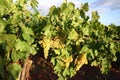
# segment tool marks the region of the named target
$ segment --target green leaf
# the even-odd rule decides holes
[[[114,42],[110,42],[110,49],[116,48],[115,47],[115,46]]]
[[[32,45],[31,44],[30,51],[29,52],[34,55],[37,53],[36,46],[36,44]]]
[[[89,26],[88,25],[84,27],[82,31],[83,31],[83,35],[89,36]]]
[[[110,50],[113,55],[116,56],[116,52],[115,47],[116,47],[114,43],[115,42],[110,42]]]
[[[7,40],[6,35],[7,34],[4,34],[0,33],[0,43],[6,43]]]
[[[77,20],[80,21],[80,17],[79,19],[80,15],[80,13],[79,9],[75,9],[74,12],[75,12],[74,16],[76,16]]]
[[[70,77],[74,76],[76,73],[76,72],[73,67],[70,67]]]
[[[56,61],[54,57],[52,57],[50,63],[51,61],[54,66],[56,63]]]
[[[82,10],[80,10],[80,14],[81,18],[85,18],[86,16],[84,11]]]
[[[15,80],[17,79],[19,74],[21,70],[22,69],[20,65],[16,63],[14,63],[9,65],[8,64],[7,70],[8,68],[8,72],[10,73],[10,76],[11,74],[14,79]]]
[[[16,50],[24,51],[28,50],[26,51],[29,51],[29,47],[28,49],[29,46],[26,42],[22,41],[19,39],[17,39],[15,45]]]
[[[25,59],[28,58],[30,56],[30,52],[31,52],[31,54],[33,54],[34,55],[36,53],[36,50],[34,49],[35,51],[32,50],[32,48],[30,49],[30,51],[22,51],[20,52],[20,51],[12,50],[12,53],[11,53],[11,58],[14,62],[18,61],[19,59]],[[33,52],[33,53],[32,53]]]
[[[90,11],[89,10],[89,6],[88,3],[85,3],[82,7],[82,9],[86,12]]]
[[[10,35],[6,35],[5,37],[7,41],[9,47],[12,48],[13,48],[15,43],[16,37],[15,35],[9,34]]]
[[[68,79],[64,77],[60,74],[58,74],[59,76],[58,80],[66,80]]]
[[[102,68],[100,69],[103,74],[107,74],[109,70],[111,67],[110,61],[109,63],[107,59],[108,58],[103,58],[101,64]]]
[[[71,2],[69,2],[68,5],[69,10],[71,11],[75,9],[75,4],[74,4]]]
[[[52,16],[53,15],[56,8],[57,7],[53,6],[50,8],[49,14],[47,15]]]
[[[62,14],[66,15],[70,12],[69,11],[67,8],[67,3],[63,3],[60,7],[61,11]]]
[[[58,62],[54,67],[54,69],[56,73],[61,72],[62,68],[60,64]]]
[[[66,67],[63,72],[63,76],[66,77],[68,76],[66,75],[70,75],[70,72],[68,67]]]
[[[0,3],[0,15],[7,9],[9,9],[11,5],[10,2],[11,1],[5,0],[1,0]]]
[[[99,19],[100,17],[97,12],[98,11],[93,11],[92,14],[92,20],[95,21]]]
[[[62,11],[67,8],[67,3],[63,3],[60,7]]]
[[[50,29],[51,25],[47,25],[43,28],[44,34],[45,35],[48,37],[51,36],[51,32]]]
[[[72,29],[69,34],[68,37],[68,39],[73,40],[77,40],[78,38],[78,33],[74,30],[76,29]]]
[[[91,65],[92,66],[98,66],[98,62],[96,60],[92,62]]]
[[[94,52],[96,57],[97,55],[98,57],[98,50],[95,50]]]
[[[62,55],[67,55],[65,56],[69,55],[69,53],[67,49],[62,49],[61,51]]]
[[[55,54],[60,55],[60,50],[58,49],[54,49],[55,53]]]
[[[89,52],[93,60],[95,57],[95,55],[92,49],[90,49]]]
[[[18,60],[23,58],[25,54],[20,54],[22,53],[15,51],[17,50],[12,50],[11,57],[11,58],[14,62],[18,61]]]
[[[38,6],[38,4],[39,4],[37,0],[31,0],[31,5],[33,8]]]
[[[23,25],[22,30],[24,31],[22,32],[33,36],[34,34],[31,28],[29,28]]]
[[[0,19],[0,33],[2,33],[3,32],[6,25],[6,22],[4,20]]]
[[[8,51],[12,49],[14,46],[16,38],[16,36],[12,34],[0,34],[0,43],[2,43],[6,44],[6,47],[4,49]]]
[[[36,53],[35,47],[37,46],[35,45],[31,45],[25,42],[26,41],[22,41],[19,39],[17,39],[15,44],[15,48],[17,51],[24,52],[23,56],[24,54],[25,56],[25,52],[27,56],[28,53],[31,54],[29,53],[34,54]]]
[[[37,0],[30,0],[31,7],[33,8],[35,14],[39,14],[39,11],[37,10],[38,4],[39,4]]]
[[[23,33],[22,36],[24,39],[25,40],[30,44],[32,44],[34,42],[34,38],[29,35],[30,34]]]
[[[87,53],[85,52],[89,53],[89,50],[87,45],[84,45],[81,50],[80,53]]]

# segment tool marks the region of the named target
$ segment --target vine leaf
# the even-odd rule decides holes
[[[85,3],[82,7],[82,9],[86,12],[90,11],[89,10],[89,8],[88,3]]]
[[[14,79],[14,80],[17,79],[17,78],[19,74],[19,73],[22,69],[20,65],[16,63],[14,63],[9,65],[8,64],[7,70],[8,68],[8,71],[12,76]]]
[[[6,25],[6,22],[4,20],[0,19],[0,33],[2,33],[3,32]]]
[[[100,17],[97,12],[98,11],[93,11],[92,14],[92,20],[95,21],[99,19]]]
[[[84,52],[83,54],[79,54],[75,60],[75,66],[76,64],[75,70],[78,71],[83,65],[88,63],[87,58],[87,56]]]

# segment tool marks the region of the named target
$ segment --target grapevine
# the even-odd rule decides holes
[[[3,80],[7,79],[8,80],[15,80],[19,77],[18,76],[22,70],[23,66],[18,62],[23,59],[23,63],[28,59],[30,55],[35,55],[36,53],[38,54],[40,50],[43,50],[44,56],[45,59],[49,59],[52,64],[54,68],[54,72],[56,73],[59,78],[59,80],[66,80],[71,77],[75,75],[78,70],[85,64],[88,64],[92,66],[96,66],[100,68],[102,74],[107,74],[111,66],[112,61],[117,61],[118,58],[116,56],[120,51],[120,27],[113,24],[107,26],[98,21],[100,17],[97,12],[98,11],[93,11],[92,14],[91,19],[85,14],[89,11],[89,7],[88,3],[82,4],[80,8],[76,8],[75,4],[71,2],[67,2],[66,0],[58,7],[54,6],[51,7],[49,13],[45,16],[41,16],[37,8],[38,3],[37,0],[16,0],[18,1],[14,2],[11,0],[1,0],[0,5],[0,78]],[[32,10],[30,10],[26,7],[30,6]],[[4,77],[7,73],[8,77]]]

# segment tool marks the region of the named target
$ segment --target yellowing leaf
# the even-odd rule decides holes
[[[73,57],[71,56],[68,58],[63,60],[65,64],[66,67],[69,67],[69,64],[73,61]]]
[[[77,71],[85,64],[87,64],[87,58],[85,57],[87,57],[85,53],[83,54],[79,54],[75,60],[75,64],[76,64],[75,70]]]
[[[62,41],[60,37],[55,37],[52,41],[51,39],[51,44],[52,48],[63,48],[64,47],[64,43],[63,45]]]

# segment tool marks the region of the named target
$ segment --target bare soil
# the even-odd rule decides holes
[[[78,71],[76,75],[69,79],[67,80],[120,80],[120,63],[114,62],[112,63],[112,67],[108,74],[106,75],[101,74],[99,68],[95,67],[91,67],[90,65],[85,65]],[[54,72],[52,64],[40,56],[40,54],[36,54],[36,55],[31,58],[31,59],[33,62],[31,68],[29,72],[29,75],[28,80],[57,80],[58,78],[56,74],[54,74]]]

